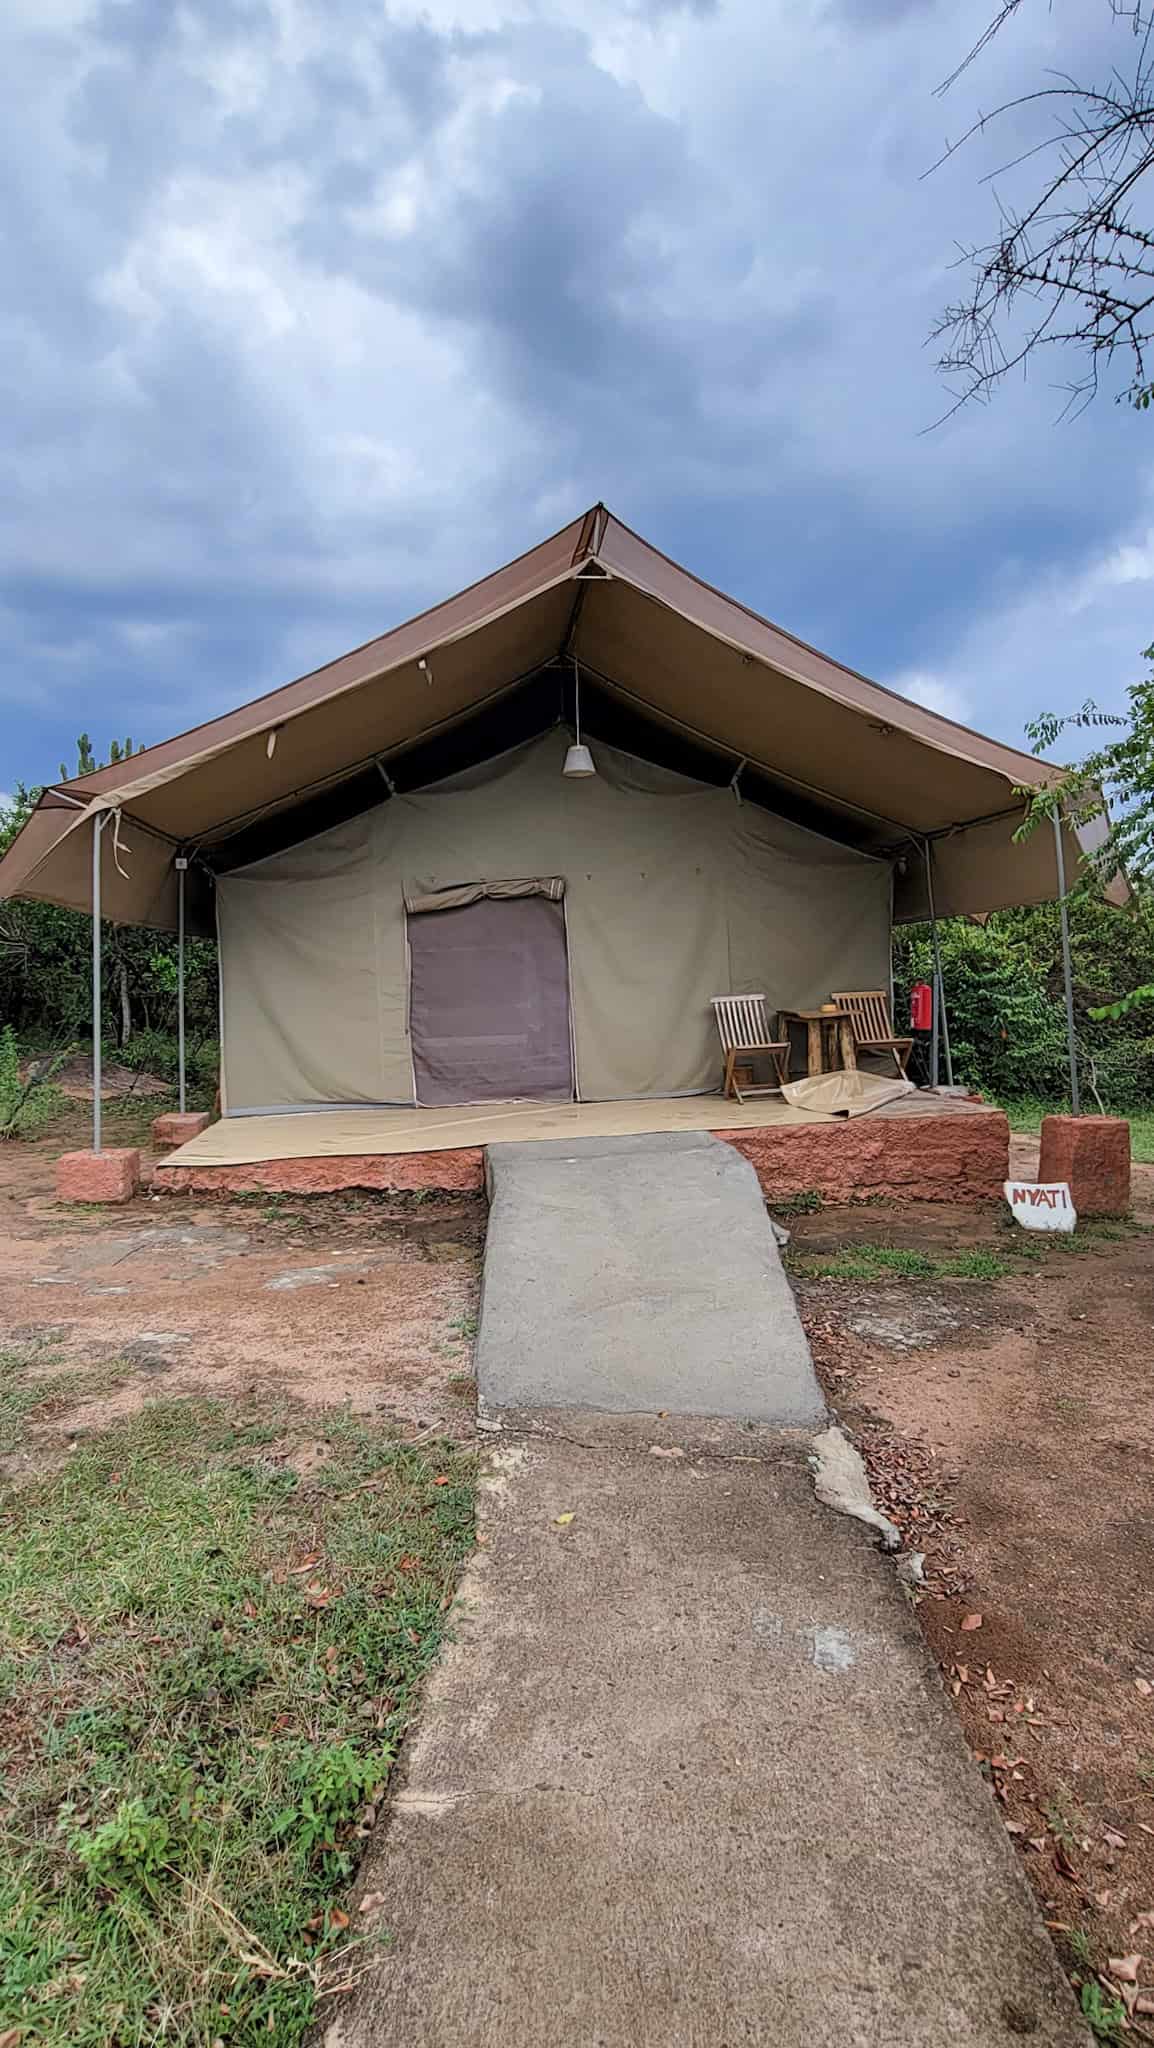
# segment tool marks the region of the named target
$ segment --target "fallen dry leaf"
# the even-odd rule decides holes
[[[326,1608],[339,1594],[340,1589],[336,1587],[326,1586],[317,1581],[312,1581],[305,1589],[305,1598],[312,1607],[319,1609]]]
[[[350,1916],[340,1908],[332,1907],[329,1911],[329,1925],[339,1931],[348,1927],[350,1923]]]
[[[6,2029],[0,2035],[0,2048],[18,2048],[24,2037],[24,2028],[15,2026]]]
[[[381,1892],[368,1892],[360,1900],[358,1910],[362,1915],[379,1910],[385,1901],[385,1894]]]
[[[311,1571],[320,1561],[322,1553],[318,1551],[312,1551],[300,1562],[288,1568],[289,1575],[299,1575]]]
[[[1119,1982],[1133,1984],[1137,1982],[1143,1958],[1141,1954],[1136,1953],[1129,1956],[1116,1958],[1107,1958],[1107,1972]]]
[[[574,1520],[575,1516],[573,1510],[557,1515],[554,1519],[556,1526],[563,1527],[567,1526]]]
[[[448,1475],[441,1474],[436,1476],[433,1483],[438,1487],[449,1485],[451,1481]]]
[[[1148,1680],[1143,1677],[1139,1677],[1134,1680],[1135,1688],[1144,1699],[1154,1696],[1154,1685]]]
[[[1154,1993],[1140,1992],[1136,2000],[1134,2009],[1136,2013],[1146,2016],[1154,2015]]]
[[[683,1449],[679,1447],[664,1448],[653,1444],[650,1448],[650,1455],[665,1459],[678,1459],[684,1457],[685,1453]]]
[[[962,1632],[971,1632],[980,1629],[983,1624],[983,1616],[979,1613],[973,1613],[964,1617],[959,1625]]]

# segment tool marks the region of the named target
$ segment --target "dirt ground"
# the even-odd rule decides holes
[[[1048,1247],[998,1280],[794,1278],[819,1369],[832,1403],[862,1445],[879,1500],[927,1562],[918,1612],[1068,1966],[1083,1981],[1096,1969],[1131,2008],[1136,2039],[1154,2035],[1154,1167],[1135,1168],[1135,1224],[1087,1240],[1078,1252]],[[410,1432],[472,1430],[470,1360],[485,1217],[479,1197],[354,1196],[210,1201],[143,1194],[106,1212],[56,1205],[51,1188],[57,1153],[88,1140],[83,1106],[41,1140],[0,1148],[0,1347],[42,1347],[46,1402],[25,1419],[24,1448],[0,1462],[11,1477],[65,1453],[78,1433],[163,1394],[273,1390],[311,1402],[392,1414]],[[1016,1229],[999,1211],[876,1205],[789,1216],[794,1256],[803,1262],[870,1242],[947,1256],[976,1247],[1004,1256]],[[142,1142],[155,1103],[107,1111],[107,1143]],[[1015,1139],[1013,1171],[1036,1173],[1037,1140]]]
[[[54,1160],[62,1150],[88,1142],[87,1113],[80,1107],[44,1139],[0,1147],[0,1348],[43,1351],[33,1370],[53,1385],[45,1412],[32,1414],[22,1450],[7,1461],[8,1476],[53,1454],[72,1438],[159,1396],[270,1391],[315,1404],[390,1415],[414,1430],[472,1431],[471,1355],[485,1214],[480,1198],[361,1195],[309,1199],[295,1207],[286,1196],[204,1202],[143,1192],[130,1203],[106,1210],[56,1204],[53,1193]],[[107,1111],[106,1143],[139,1143],[155,1105]]]
[[[800,1280],[797,1284],[818,1367],[832,1402],[863,1448],[876,1496],[927,1562],[919,1615],[1065,1960],[1076,1978],[1101,1970],[1104,2006],[1115,1996],[1131,2008],[1135,2035],[1153,2040],[1154,1949],[1154,1168],[1135,1167],[1135,1227],[1093,1240],[1079,1253],[1053,1248],[1001,1280]],[[801,1259],[872,1241],[944,1255],[975,1247],[1003,1253],[1015,1228],[997,1212],[911,1208],[832,1209],[788,1219]],[[1017,1139],[1013,1169],[1027,1178],[1036,1172],[1036,1141]]]

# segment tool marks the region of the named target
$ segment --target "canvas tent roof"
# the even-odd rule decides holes
[[[122,762],[50,788],[0,865],[0,896],[24,895],[82,909],[89,908],[92,810],[119,810],[116,859],[105,861],[104,914],[121,922],[173,927],[177,915],[173,856],[182,851],[211,866],[258,823],[278,819],[291,836],[294,812],[306,837],[310,802],[366,773],[375,798],[383,796],[407,754],[493,710],[564,659],[609,703],[716,756],[727,776],[743,762],[762,802],[805,802],[810,820],[852,845],[896,857],[895,916],[907,920],[927,912],[923,849],[932,846],[937,914],[979,913],[1012,904],[1052,900],[1057,892],[1052,834],[1040,831],[1019,846],[1012,839],[1023,810],[1014,788],[1044,782],[1058,771],[894,694],[830,659],[683,570],[600,506],[471,588],[293,683]],[[212,929],[207,892],[191,897],[191,928]],[[1085,845],[1066,827],[1067,866],[1072,875]]]

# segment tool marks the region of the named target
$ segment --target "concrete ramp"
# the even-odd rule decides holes
[[[824,1411],[805,1339],[752,1166],[731,1147],[703,1133],[672,1134],[490,1146],[487,1156],[491,1204],[475,1365],[481,1411],[571,1407],[618,1413],[662,1411],[800,1426],[818,1422]]]

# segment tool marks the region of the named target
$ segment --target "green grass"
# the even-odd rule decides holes
[[[8,1457],[19,1449],[25,1440],[27,1424],[41,1414],[48,1416],[63,1401],[72,1401],[87,1381],[106,1391],[110,1382],[107,1367],[87,1374],[72,1370],[32,1373],[33,1364],[47,1365],[50,1355],[29,1347],[21,1349],[0,1349],[0,1457]]]
[[[991,1252],[974,1250],[940,1258],[917,1250],[869,1243],[845,1248],[829,1258],[796,1254],[791,1261],[794,1269],[805,1277],[872,1281],[893,1278],[928,1279],[999,1279],[1013,1270],[1007,1260]]]
[[[200,2048],[300,2042],[315,2018],[333,2010],[324,1990],[366,1960],[364,1929],[346,1928],[337,1908],[361,1853],[364,1829],[441,1640],[459,1569],[472,1544],[473,1476],[469,1456],[446,1443],[408,1450],[379,1425],[295,1408],[257,1414],[195,1400],[156,1405],[77,1447],[59,1473],[11,1490],[0,1505],[0,1731],[7,1753],[0,1807],[0,2030],[15,2026],[27,2048],[134,2048],[160,2041]],[[312,1444],[326,1437],[329,1460],[300,1479],[279,1454],[296,1439]]]
[[[823,1198],[819,1191],[811,1189],[799,1191],[791,1195],[771,1198],[767,1203],[768,1208],[774,1216],[795,1216],[820,1212],[823,1206]]]
[[[1042,1118],[1047,1114],[1068,1113],[1069,1104],[1057,1104],[1032,1098],[1005,1100],[998,1105],[1007,1112],[1012,1130],[1032,1134],[1039,1134]],[[1154,1110],[1144,1109],[1116,1112],[1130,1123],[1132,1159],[1140,1163],[1154,1163]],[[1082,1104],[1085,1111],[1096,1111],[1096,1106],[1092,1098]]]

